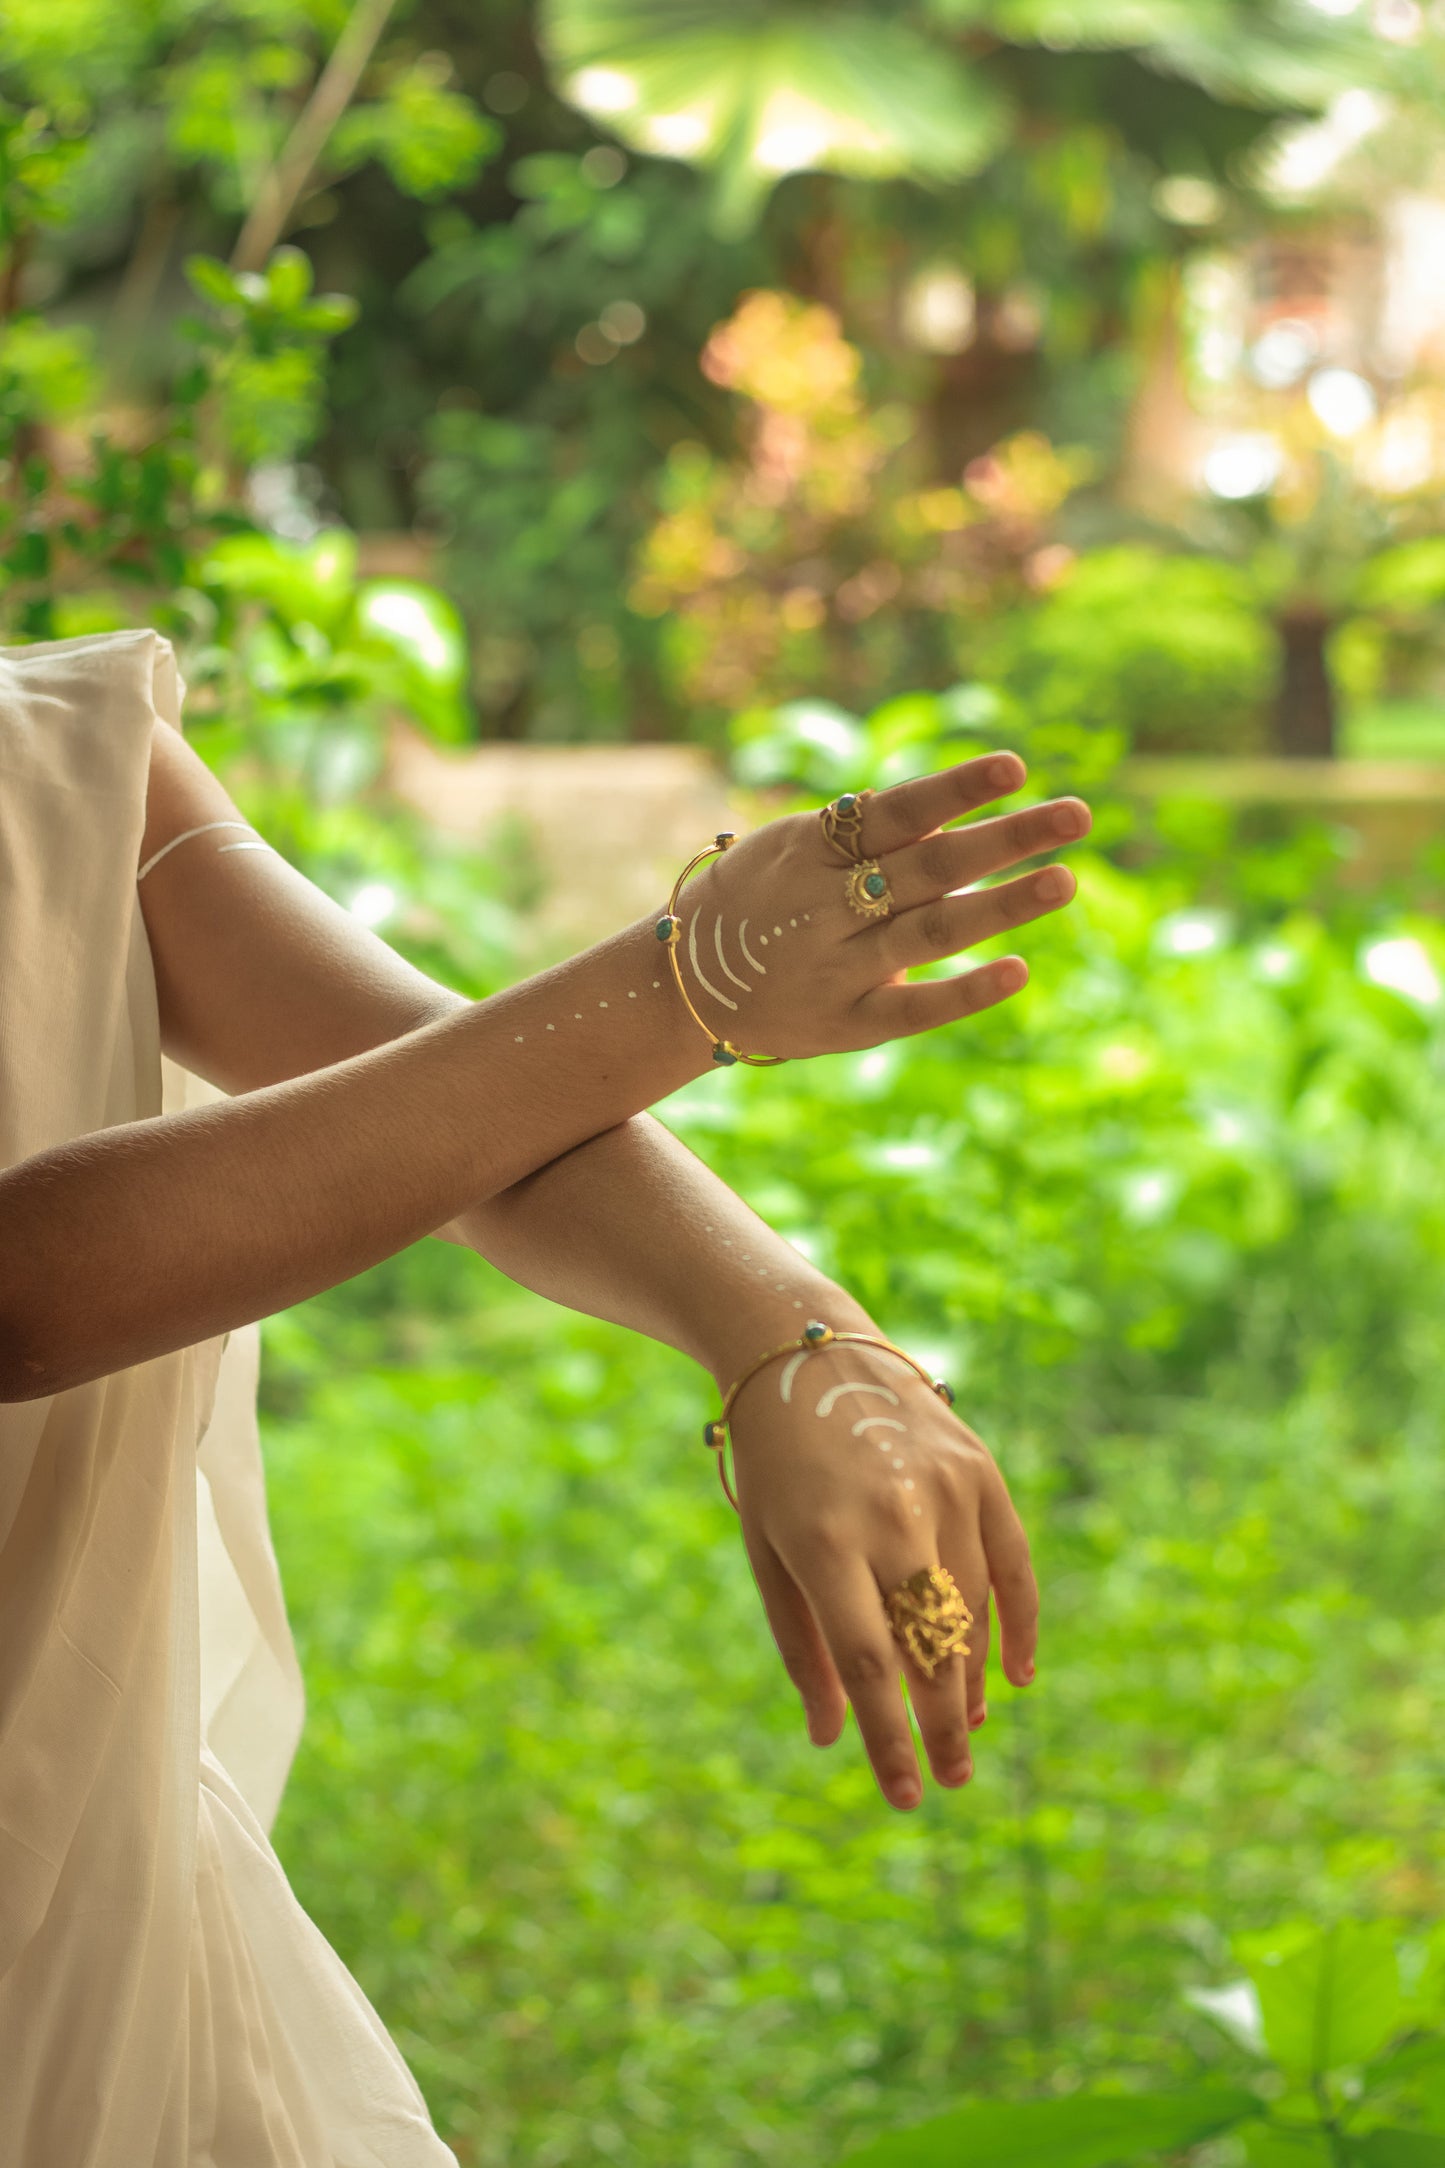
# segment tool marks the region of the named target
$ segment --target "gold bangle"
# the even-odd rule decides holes
[[[686,989],[677,953],[681,932],[681,921],[677,914],[677,905],[682,888],[691,875],[709,860],[725,852],[735,840],[734,832],[719,832],[713,844],[694,856],[683,869],[674,884],[665,914],[655,923],[656,938],[665,945],[675,983],[689,1014],[713,1044],[713,1062],[726,1066],[740,1063],[752,1066],[778,1066],[790,1057],[746,1053],[714,1032],[697,1010]]]
[[[704,1444],[717,1455],[718,1473],[724,1492],[735,1511],[740,1511],[736,1494],[728,1479],[726,1464],[730,1413],[740,1391],[765,1365],[789,1353],[832,1345],[860,1345],[876,1347],[897,1357],[914,1370],[949,1407],[953,1407],[955,1396],[947,1381],[935,1378],[918,1360],[885,1338],[853,1332],[838,1333],[821,1321],[813,1320],[806,1325],[802,1335],[765,1352],[736,1380],[726,1394],[721,1415],[703,1426]]]

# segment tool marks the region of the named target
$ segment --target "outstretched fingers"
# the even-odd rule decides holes
[[[860,838],[865,856],[874,857],[907,845],[1021,787],[1028,771],[1018,754],[1003,752],[978,757],[937,773],[919,777],[872,794],[865,800]]]
[[[915,984],[900,980],[879,986],[859,1000],[855,1014],[868,1035],[863,1043],[875,1045],[935,1029],[972,1017],[1010,998],[1028,984],[1028,966],[1020,956],[1009,956],[947,978]]]
[[[744,1540],[772,1634],[785,1668],[803,1703],[809,1736],[814,1745],[827,1746],[837,1740],[846,1719],[847,1699],[829,1650],[805,1596],[765,1536],[744,1523]]]
[[[815,1555],[811,1561],[806,1593],[855,1716],[878,1785],[891,1806],[906,1810],[921,1803],[922,1786],[917,1757],[901,1689],[904,1661],[890,1630],[878,1586],[862,1557],[834,1551],[830,1557]]]
[[[907,911],[984,880],[1029,857],[1081,839],[1091,827],[1091,812],[1081,799],[1065,798],[927,837],[890,855],[884,865],[895,914]]]

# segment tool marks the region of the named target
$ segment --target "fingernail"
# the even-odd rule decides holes
[[[954,1765],[944,1772],[942,1781],[951,1788],[960,1786],[971,1780],[973,1773],[973,1764],[969,1761]]]
[[[1039,876],[1037,892],[1042,899],[1048,901],[1061,900],[1072,891],[1072,881],[1066,871],[1059,867],[1052,867]]]
[[[1063,837],[1074,837],[1083,833],[1087,824],[1086,817],[1081,807],[1074,805],[1064,805],[1055,810],[1053,820],[1053,831]]]
[[[970,1729],[975,1729],[982,1725],[987,1719],[987,1704],[981,1704],[976,1712],[972,1713],[969,1718]]]
[[[1015,786],[1016,770],[1016,761],[1014,757],[1008,756],[994,761],[988,771],[988,783],[999,790],[1009,790]]]
[[[1036,1673],[1036,1667],[1031,1661],[1025,1668],[1023,1675],[1025,1684],[1033,1683]]]
[[[910,1779],[905,1782],[895,1785],[890,1795],[895,1806],[903,1810],[915,1809],[920,1803],[922,1795],[920,1786],[916,1779]]]

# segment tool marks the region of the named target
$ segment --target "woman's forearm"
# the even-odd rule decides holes
[[[839,1329],[873,1329],[866,1313],[760,1219],[657,1120],[642,1115],[570,1151],[503,1192],[461,1214],[444,1233],[476,1250],[514,1279],[564,1305],[616,1322],[678,1348],[700,1362],[724,1389],[763,1349],[795,1335],[816,1314]]]
[[[227,1102],[98,1132],[52,1148],[0,1174],[0,1392],[10,1399],[32,1399],[166,1353],[275,1311],[359,1272],[686,1082],[701,1069],[708,1047],[656,973],[656,941],[647,923],[482,1004],[467,1004],[384,1045]]]

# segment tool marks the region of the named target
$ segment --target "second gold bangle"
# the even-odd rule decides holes
[[[677,905],[684,884],[705,863],[726,851],[735,840],[734,832],[718,832],[713,844],[693,857],[679,874],[670,895],[666,912],[655,924],[656,938],[665,945],[675,983],[689,1014],[713,1043],[712,1061],[720,1065],[778,1066],[789,1057],[747,1053],[714,1032],[697,1010],[686,989],[677,952],[682,930]]]

